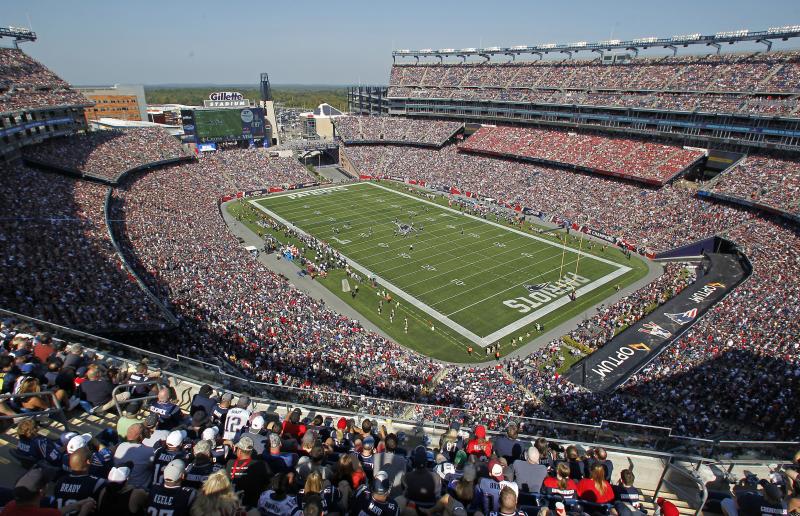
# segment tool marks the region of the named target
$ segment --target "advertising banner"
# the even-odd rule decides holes
[[[583,386],[593,392],[605,392],[617,388],[661,353],[679,336],[698,320],[702,315],[742,281],[748,275],[737,256],[732,254],[710,254],[707,262],[707,272],[699,274],[696,282],[650,314],[612,339],[601,348],[572,366],[565,376],[572,383]]]

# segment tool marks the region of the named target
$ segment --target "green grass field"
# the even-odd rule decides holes
[[[358,183],[315,190],[274,195],[248,202],[269,217],[291,225],[326,242],[344,254],[356,273],[363,278],[377,276],[378,289],[362,282],[355,298],[341,287],[345,278],[351,290],[355,283],[341,271],[334,271],[321,283],[402,344],[433,357],[454,362],[476,362],[488,359],[481,347],[500,342],[502,355],[509,351],[514,337],[522,336],[525,343],[536,335],[535,323],[549,328],[598,304],[616,290],[646,275],[647,267],[639,258],[627,259],[617,249],[573,241],[565,247],[553,234],[539,234],[528,225],[511,227],[503,222],[470,216],[448,208],[443,198],[433,201],[409,194],[403,186],[368,183]],[[379,315],[380,294],[385,288],[399,305],[384,302]],[[247,213],[234,203],[228,210],[240,216]],[[573,288],[578,296],[574,302],[568,297]],[[465,351],[471,344],[476,351],[470,356]],[[252,217],[243,217],[254,229]],[[390,321],[393,306],[396,313]]]

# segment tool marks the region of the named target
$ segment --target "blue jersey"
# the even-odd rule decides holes
[[[181,413],[180,409],[176,404],[169,402],[164,403],[157,401],[153,401],[150,406],[150,412],[157,415],[159,418],[158,429],[171,430],[180,423],[181,417]]]

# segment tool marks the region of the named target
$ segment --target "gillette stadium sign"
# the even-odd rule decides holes
[[[240,92],[219,91],[221,92],[213,92],[209,94],[209,99],[204,101],[204,107],[250,107],[250,101],[244,97]]]

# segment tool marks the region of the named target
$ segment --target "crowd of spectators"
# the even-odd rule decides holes
[[[406,144],[416,144],[440,147],[464,125],[459,122],[435,121],[422,120],[394,117],[377,117],[347,116],[334,119],[338,136],[347,144],[355,143],[388,142]]]
[[[461,151],[553,162],[571,166],[578,166],[604,174],[616,175],[656,185],[662,185],[680,173],[703,156],[703,151],[685,149],[679,146],[663,144],[628,138],[593,135],[557,130],[511,127],[483,126],[458,146]]]
[[[780,96],[760,94],[666,92],[610,91],[562,91],[547,89],[503,88],[453,88],[390,86],[388,93],[389,98],[408,98],[495,101],[518,102],[540,104],[577,105],[654,109],[690,112],[739,113],[787,116],[795,114],[800,105],[794,96]]]
[[[257,148],[241,149],[200,155],[205,167],[213,169],[225,181],[230,185],[227,193],[259,189],[271,186],[278,186],[283,187],[315,180],[295,158],[271,156],[269,151]]]
[[[711,192],[722,194],[726,196],[741,199],[747,202],[765,206],[796,216],[800,216],[800,163],[795,160],[771,158],[765,156],[753,155],[745,158],[732,168],[719,176],[710,189]]]
[[[544,218],[577,221],[607,235],[617,237],[638,247],[659,251],[673,248],[736,226],[753,215],[736,208],[697,199],[694,190],[678,182],[656,190],[602,176],[578,173],[557,168],[458,152],[457,146],[449,145],[439,150],[387,145],[383,146],[347,146],[344,152],[362,173],[377,176],[398,176],[425,181],[427,185],[449,189],[452,185],[460,190],[514,205],[518,204],[543,213]]]
[[[26,159],[63,169],[115,182],[127,171],[159,162],[171,161],[191,157],[191,153],[183,149],[179,140],[171,136],[163,129],[154,127],[132,129],[121,131],[113,130],[92,132],[51,139],[38,145],[25,147],[24,154]]]
[[[649,108],[691,111],[791,115],[799,107],[795,98],[767,94],[788,94],[796,91],[800,52],[777,52],[766,54],[744,54],[643,58],[638,58],[629,63],[608,65],[596,60],[577,60],[492,63],[394,65],[391,70],[389,97],[436,98],[467,100],[482,100]]]
[[[104,204],[107,187],[17,165],[2,168],[1,176],[0,201],[3,207],[0,219],[0,241],[2,248],[0,259],[0,307],[56,323],[86,330],[132,329],[139,327],[162,327],[165,321],[159,307],[146,296],[126,270],[116,254],[105,223]]]
[[[91,105],[91,101],[79,93],[71,89],[69,84],[35,60],[18,49],[10,48],[0,48],[0,112],[10,112],[56,106],[84,106]]]

